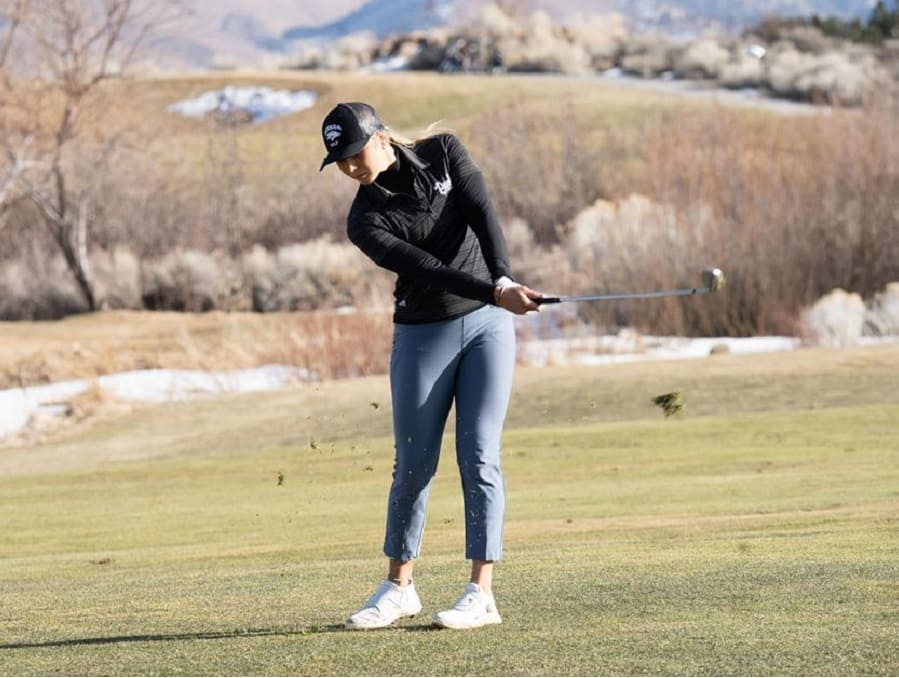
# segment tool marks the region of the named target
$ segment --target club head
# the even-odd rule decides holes
[[[726,279],[723,270],[716,268],[702,270],[701,277],[703,286],[711,292],[717,291],[725,285]]]

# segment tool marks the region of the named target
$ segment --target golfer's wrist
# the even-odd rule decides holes
[[[502,276],[496,280],[494,284],[494,303],[500,307],[504,289],[518,285],[512,279],[507,276]]]
[[[497,306],[501,306],[502,297],[503,291],[505,287],[500,285],[494,286],[493,294],[494,304]]]

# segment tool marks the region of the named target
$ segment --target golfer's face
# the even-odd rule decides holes
[[[392,158],[388,158],[390,147],[376,134],[368,142],[358,154],[337,162],[339,169],[349,177],[364,185],[368,185],[374,182],[380,172],[390,165]]]

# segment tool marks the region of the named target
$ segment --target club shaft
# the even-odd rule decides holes
[[[698,287],[696,288],[685,288],[670,290],[652,292],[630,293],[621,293],[588,295],[557,297],[545,297],[535,300],[538,304],[545,304],[567,302],[598,301],[613,300],[658,298],[662,297],[685,296],[708,293],[711,291],[705,287]]]

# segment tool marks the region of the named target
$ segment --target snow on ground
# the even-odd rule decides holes
[[[291,91],[285,90],[273,90],[267,87],[255,86],[227,86],[221,90],[207,91],[195,98],[181,101],[169,106],[168,110],[190,117],[202,118],[211,113],[227,114],[242,110],[250,115],[253,123],[261,123],[279,116],[290,114],[312,107],[316,103],[317,93],[306,90]]]
[[[691,359],[707,357],[714,352],[745,354],[795,350],[801,343],[797,338],[776,336],[740,338],[691,338],[646,336],[630,332],[623,332],[616,335],[577,338],[541,339],[524,340],[519,343],[519,359],[522,364],[536,366],[570,364],[592,366],[655,360]]]
[[[62,416],[71,409],[68,402],[96,386],[102,393],[124,402],[160,402],[179,401],[216,394],[279,390],[294,384],[317,380],[319,376],[307,370],[283,365],[268,365],[263,367],[233,371],[213,372],[163,369],[136,371],[102,376],[94,380],[74,380],[39,386],[0,391],[0,441],[21,432],[33,418]],[[714,353],[749,354],[796,350],[801,341],[793,337],[774,336],[743,338],[692,338],[647,336],[624,329],[616,335],[590,336],[571,338],[523,338],[518,340],[518,359],[522,364],[532,366],[559,365],[583,365],[594,366],[643,361],[704,358]],[[856,342],[861,346],[878,343],[899,341],[899,337],[863,337]]]
[[[62,416],[68,409],[67,402],[89,390],[94,384],[105,394],[125,402],[156,402],[181,401],[205,395],[277,390],[298,382],[317,380],[317,375],[307,370],[283,365],[268,365],[257,368],[232,371],[214,372],[163,369],[134,371],[102,376],[94,380],[74,380],[39,386],[0,391],[0,440],[18,433],[36,416]]]

